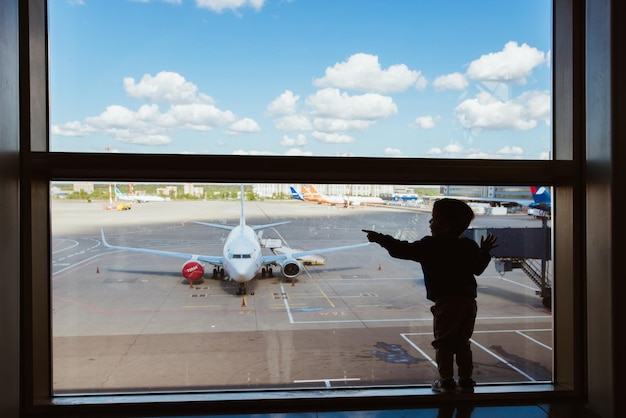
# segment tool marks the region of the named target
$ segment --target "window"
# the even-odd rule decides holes
[[[361,228],[374,229],[402,240],[414,241],[428,235],[433,202],[441,198],[439,187],[375,185],[376,195],[326,194],[329,189],[360,190],[349,185],[276,184],[248,185],[238,198],[235,184],[143,184],[115,185],[80,182],[75,185],[94,189],[89,198],[79,191],[67,195],[59,192],[74,185],[59,184],[51,203],[53,390],[56,395],[163,392],[202,390],[209,392],[245,390],[364,388],[402,385],[427,388],[437,377],[432,341],[432,316],[421,269],[412,261],[394,259],[378,245],[369,245]],[[550,199],[548,191],[544,217],[533,214],[531,189],[526,187],[521,198],[464,197],[477,215],[467,236],[479,242],[486,232],[497,235],[500,243],[487,270],[479,278],[479,313],[473,338],[475,374],[481,385],[552,383],[552,339],[550,231]],[[159,190],[179,189],[176,199],[145,201]],[[182,188],[195,191],[195,196],[183,195]]]
[[[564,325],[555,328],[553,356],[556,360],[552,380],[556,389],[575,390],[580,383],[580,369],[575,367],[576,337],[570,326],[575,319],[574,294],[570,292],[578,276],[572,250],[580,234],[573,219],[579,214],[573,203],[576,176],[572,128],[566,124],[556,125],[552,159],[540,161],[537,156],[519,160],[477,159],[421,159],[411,155],[396,159],[377,152],[357,154],[357,158],[340,153],[321,152],[312,156],[258,155],[230,155],[215,153],[208,155],[182,155],[178,154],[162,155],[152,152],[140,155],[130,146],[122,154],[102,152],[109,139],[94,142],[96,149],[64,149],[54,142],[55,129],[77,127],[92,129],[84,123],[99,112],[88,113],[74,126],[69,118],[55,115],[53,107],[54,93],[51,87],[51,144],[47,149],[47,112],[36,105],[46,101],[45,72],[38,63],[44,61],[47,49],[40,43],[46,26],[46,6],[34,1],[29,3],[29,27],[31,39],[31,90],[32,102],[31,151],[25,157],[26,164],[32,167],[26,180],[32,193],[24,198],[31,204],[31,218],[28,232],[32,237],[25,261],[27,275],[33,280],[25,284],[25,291],[32,296],[26,302],[26,309],[33,313],[25,340],[34,353],[27,361],[33,377],[27,381],[32,397],[27,401],[38,408],[51,404],[102,404],[104,392],[98,391],[98,396],[77,398],[77,387],[71,388],[72,397],[60,397],[61,387],[55,387],[54,354],[64,351],[46,336],[54,336],[53,285],[49,285],[52,266],[44,260],[55,261],[51,251],[50,230],[54,234],[55,213],[49,209],[51,187],[59,182],[143,182],[157,184],[188,183],[307,184],[311,182],[320,185],[347,184],[399,186],[426,185],[484,185],[488,186],[540,184],[553,186],[555,201],[554,226],[554,264],[555,300],[553,311],[556,323]],[[199,389],[186,387],[186,394],[171,398],[131,398],[119,395],[115,402],[153,402],[177,400],[211,401],[216,410],[232,407],[232,400],[258,400],[258,410],[264,410],[263,398],[272,402],[286,398],[298,400],[299,407],[316,408],[318,393],[307,392],[310,379],[296,382],[301,388],[284,392],[280,386],[233,394],[229,392],[206,397],[205,392],[189,395]],[[557,17],[554,42],[560,45],[572,42],[571,18],[567,2],[556,1]],[[554,93],[556,106],[553,112],[557,121],[566,120],[572,101],[568,86],[556,86]],[[556,48],[561,55],[554,55],[555,77],[567,75],[568,65],[559,66],[572,58],[567,48]],[[344,391],[332,391],[322,396],[321,402],[351,404]],[[414,394],[388,388],[390,395],[413,400]],[[357,297],[365,299],[379,297],[379,289],[368,289]],[[382,345],[373,348],[383,355],[392,353],[395,347]],[[408,336],[407,345],[413,346],[415,338],[420,338],[419,332]],[[381,394],[364,390],[360,394],[376,398]],[[136,216],[133,208],[117,214]],[[345,385],[353,385],[348,376],[341,376]],[[89,392],[90,387],[84,385],[79,388],[82,394]],[[51,79],[54,84],[55,68],[51,67]],[[280,292],[277,300],[287,303]],[[113,346],[100,345],[103,349]]]
[[[310,1],[277,1],[237,2],[227,5],[214,2],[141,2],[92,0],[88,3],[55,1],[49,3],[50,71],[50,150],[64,152],[102,152],[226,155],[335,156],[406,158],[551,159],[551,11],[549,0],[501,2],[487,1],[470,3],[457,0],[418,2],[372,0],[317,4]]]

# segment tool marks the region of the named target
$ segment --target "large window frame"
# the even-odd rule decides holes
[[[367,184],[475,184],[496,185],[519,184],[547,184],[555,187],[554,240],[554,385],[502,386],[488,394],[473,394],[459,399],[501,401],[515,399],[541,401],[565,397],[580,397],[584,391],[583,334],[582,274],[585,268],[583,253],[584,188],[581,180],[584,156],[584,131],[582,124],[584,84],[579,73],[582,47],[584,4],[575,0],[553,0],[553,130],[553,160],[549,161],[303,157],[157,155],[48,153],[47,3],[43,0],[30,0],[22,3],[20,11],[21,55],[22,173],[22,285],[24,321],[22,330],[23,378],[23,399],[26,410],[35,413],[93,414],[96,407],[99,413],[152,414],[233,413],[403,408],[436,402],[435,398],[412,388],[388,388],[337,391],[277,391],[241,393],[58,397],[52,396],[50,255],[49,185],[52,180],[155,181],[342,183]]]

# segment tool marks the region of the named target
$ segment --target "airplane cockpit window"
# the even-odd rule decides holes
[[[478,244],[492,233],[500,246],[491,250],[492,258],[482,274],[476,276],[479,313],[471,341],[475,364],[474,379],[478,385],[551,382],[553,369],[552,350],[552,188],[548,186],[479,186],[295,184],[247,184],[242,195],[237,184],[193,183],[196,198],[177,198],[189,184],[163,183],[117,184],[118,194],[107,182],[51,182],[53,347],[52,361],[54,394],[137,392],[152,390],[206,390],[334,388],[410,385],[427,388],[438,375],[432,343],[432,317],[423,272],[415,261],[394,258],[362,230],[371,230],[397,240],[416,241],[432,234],[429,227],[434,203],[443,198],[458,198],[471,207],[474,217],[464,237]],[[230,280],[230,262],[254,259],[262,268],[258,271],[238,272],[237,281]],[[173,189],[172,198],[142,202],[123,200],[132,191],[143,196],[163,196]],[[240,227],[264,233],[248,233],[234,241],[224,238],[224,229]],[[350,192],[362,200],[349,206],[332,203],[335,196],[347,196]],[[229,246],[242,244],[261,245],[261,252],[248,253]],[[231,347],[246,346],[250,355],[242,356],[239,350],[223,349],[223,340]],[[258,343],[248,344],[252,334]],[[177,344],[167,343],[175,336]]]

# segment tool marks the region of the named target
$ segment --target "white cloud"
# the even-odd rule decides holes
[[[418,127],[422,129],[434,129],[436,125],[440,118],[439,116],[432,116],[428,115],[430,116],[424,116],[418,117],[414,120],[413,125]]]
[[[427,155],[433,155],[431,156],[441,155],[443,152],[441,148],[435,147],[433,148],[432,148],[427,151]]]
[[[341,132],[357,130],[364,130],[368,128],[375,121],[367,120],[352,120],[328,118],[315,118],[313,122],[315,129],[326,132]]]
[[[517,147],[513,146],[513,147],[509,146],[505,146],[496,152],[496,154],[501,155],[508,155],[519,156],[524,154],[523,150],[521,147]]]
[[[549,126],[551,122],[551,97],[549,91],[528,91],[521,94],[516,100],[516,101],[524,106],[525,112],[525,116],[529,118],[544,121]]]
[[[311,156],[314,154],[310,151],[305,151],[295,148],[294,148],[285,152],[284,155],[291,156]]]
[[[129,143],[147,145],[163,145],[171,142],[171,137],[177,129],[205,131],[236,122],[236,116],[232,111],[218,109],[207,95],[198,93],[196,86],[175,73],[161,72],[155,76],[145,75],[138,84],[131,78],[124,78],[124,86],[128,94],[132,97],[148,100],[154,103],[141,105],[136,111],[120,105],[111,105],[98,115],[85,118],[84,123],[76,121],[52,126],[51,134],[61,136],[79,136],[98,133],[111,136],[117,140]],[[232,125],[230,133],[253,132],[259,129],[255,122],[249,119],[243,119]],[[164,113],[155,102],[167,102],[172,103]]]
[[[460,73],[456,72],[454,73],[437,77],[433,82],[435,89],[440,91],[443,90],[462,90],[466,89],[469,83],[466,77]]]
[[[209,96],[202,94],[198,94],[198,90],[195,84],[186,81],[184,77],[177,73],[173,72],[162,71],[155,76],[146,73],[138,84],[133,77],[125,77],[123,81],[125,90],[130,97],[147,100],[157,103],[213,103],[213,101]]]
[[[326,67],[324,78],[314,79],[314,85],[320,87],[333,87],[353,90],[385,93],[406,91],[411,86],[421,90],[425,88],[427,81],[419,71],[410,70],[405,64],[392,65],[386,70],[382,69],[377,56],[363,53],[357,53],[348,58],[345,62],[337,63],[332,67]]]
[[[338,89],[331,88],[327,88],[318,91],[306,99],[306,103],[312,108],[312,112],[315,116],[352,120],[350,119],[373,120],[389,117],[392,114],[397,113],[397,106],[391,97],[373,93],[351,96],[346,93],[340,93]]]
[[[277,129],[284,132],[289,131],[298,131],[311,130],[312,128],[311,123],[307,117],[303,115],[288,115],[275,120],[274,124]]]
[[[332,133],[328,133],[316,131],[314,131],[311,135],[316,139],[322,142],[327,143],[341,143],[343,144],[348,143],[352,143],[357,142],[355,138],[351,136],[343,134]]]
[[[251,150],[247,151],[245,150],[239,149],[232,152],[233,155],[261,155],[259,156],[268,155],[278,155],[277,153],[269,151]]]
[[[301,134],[299,134],[294,138],[292,138],[286,135],[284,135],[282,141],[281,139],[280,145],[284,147],[288,147],[303,146],[308,144],[308,141],[305,135]]]
[[[261,130],[257,122],[250,118],[245,118],[238,120],[231,124],[229,128],[228,132],[233,134],[258,132]]]
[[[269,104],[266,111],[268,115],[272,116],[279,115],[287,115],[294,114],[296,111],[297,104],[300,98],[300,95],[294,95],[294,93],[289,90],[287,90]]]
[[[550,99],[548,93],[544,92],[525,93],[516,99],[509,101],[502,101],[485,92],[481,92],[473,99],[465,100],[455,108],[455,113],[459,121],[464,127],[476,130],[487,129],[493,130],[512,129],[523,131],[532,129],[537,126],[537,120],[541,119],[548,123],[550,118]]]
[[[546,62],[546,54],[543,52],[524,43],[520,46],[515,41],[510,41],[504,47],[502,51],[495,53],[489,53],[470,63],[466,75],[472,79],[483,81],[493,81],[506,82],[516,84],[526,84],[526,79],[531,75],[534,68]]]
[[[235,116],[233,112],[229,111],[223,111],[210,104],[181,104],[181,105],[172,105],[165,116],[172,118],[172,124],[179,127],[196,130],[209,130],[215,127],[224,125],[235,121]]]
[[[94,128],[88,125],[83,124],[78,121],[73,121],[60,125],[53,125],[51,128],[51,134],[56,135],[74,137],[83,136],[88,135],[95,132]]]
[[[401,150],[396,148],[394,148],[388,147],[384,149],[384,155],[391,157],[400,157],[403,155]]]
[[[259,11],[263,7],[265,0],[196,0],[196,4],[198,8],[202,8],[210,10],[219,13],[223,12],[225,10],[229,10],[236,11],[241,8],[246,7],[251,7],[257,11]]]
[[[443,151],[444,153],[453,154],[461,153],[463,151],[463,147],[457,144],[450,144],[445,147],[444,147]]]

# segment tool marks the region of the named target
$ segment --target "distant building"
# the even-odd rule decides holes
[[[440,194],[444,196],[455,197],[487,198],[506,199],[529,200],[533,199],[529,186],[485,186],[449,185],[440,187]]]
[[[78,192],[83,191],[89,194],[93,193],[94,189],[94,183],[90,182],[76,182],[74,183],[73,184],[73,190],[74,192]]]

